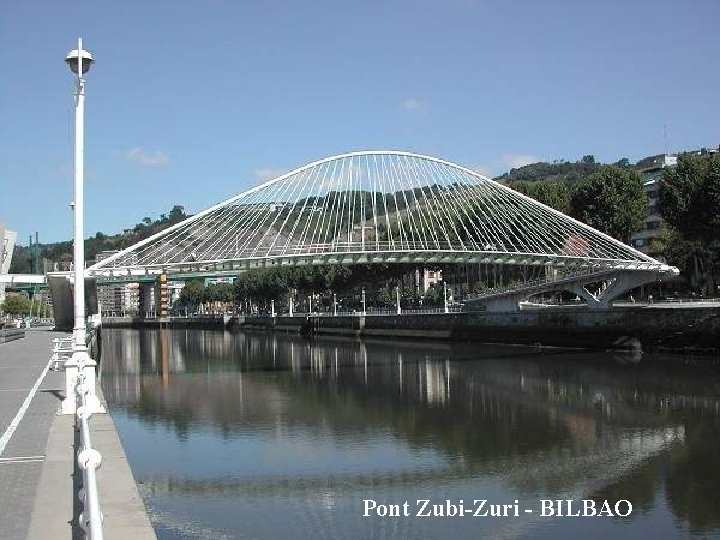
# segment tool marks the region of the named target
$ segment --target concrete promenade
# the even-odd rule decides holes
[[[43,330],[31,330],[20,340],[0,344],[0,524],[0,540],[35,540],[83,538],[83,534],[77,525],[77,516],[80,510],[74,480],[81,477],[75,466],[76,433],[73,416],[56,414],[64,393],[64,373],[48,371],[52,339],[66,334]],[[98,472],[98,485],[104,520],[105,538],[110,540],[131,538],[139,540],[156,538],[131,474],[127,461],[110,416],[101,413],[91,419],[91,435],[94,447],[102,453],[103,463]]]

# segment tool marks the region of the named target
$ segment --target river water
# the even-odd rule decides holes
[[[493,345],[326,338],[309,340],[296,335],[189,330],[104,330],[102,337],[101,384],[138,486],[160,539],[305,538],[311,539],[582,538],[720,538],[720,368],[709,359],[689,359],[676,356],[621,356],[603,353]],[[600,511],[605,500],[613,516],[558,517],[558,505],[564,514],[583,512],[583,503]],[[482,499],[489,516],[473,516]],[[424,501],[429,501],[424,511],[444,516],[416,516]],[[508,516],[491,516],[500,509]]]

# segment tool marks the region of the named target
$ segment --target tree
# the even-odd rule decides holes
[[[570,212],[571,192],[567,184],[559,181],[551,180],[546,181],[526,182],[520,182],[510,185],[513,189],[534,199],[554,209],[566,214]]]
[[[203,281],[199,280],[194,280],[186,283],[182,290],[178,301],[182,305],[194,308],[200,305],[203,300],[205,287]]]
[[[168,216],[171,223],[175,223],[179,222],[183,220],[187,217],[184,211],[184,207],[181,205],[174,205],[170,211]]]
[[[13,293],[8,293],[5,300],[2,305],[2,311],[9,314],[18,315],[30,313],[31,303],[25,296]]]
[[[661,214],[668,224],[680,231],[687,240],[697,240],[707,244],[719,240],[720,234],[720,156],[715,155],[707,157],[688,155],[679,158],[677,167],[665,170],[659,192],[659,203]]]
[[[680,157],[677,167],[665,170],[659,192],[659,209],[667,224],[676,231],[677,242],[664,242],[663,253],[667,260],[688,270],[690,280],[696,287],[700,287],[708,294],[715,294],[716,277],[720,271],[720,209],[720,155],[702,156],[686,155]]]
[[[647,200],[640,177],[635,171],[606,165],[579,182],[573,192],[571,200],[571,215],[589,225],[623,242],[628,242],[632,233],[641,229],[647,214]]]
[[[28,248],[23,246],[16,246],[14,251],[9,270],[9,273],[14,274],[31,274],[31,261]]]

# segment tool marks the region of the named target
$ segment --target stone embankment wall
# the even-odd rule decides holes
[[[391,337],[413,339],[440,339],[608,349],[619,348],[654,350],[695,350],[699,352],[711,352],[720,350],[720,308],[667,308],[641,307],[596,311],[574,310],[549,310],[506,313],[462,313],[448,314],[324,317],[258,317],[230,320],[231,327],[273,329],[277,331],[301,332],[311,334],[324,334]]]
[[[286,317],[254,316],[185,317],[164,319],[135,319],[103,318],[103,325],[109,327],[148,328],[153,327],[255,329],[323,335],[341,335],[363,337],[384,337],[404,339],[429,339],[491,342],[605,349],[631,349],[712,352],[720,352],[720,307],[686,308],[669,308],[649,306],[596,311],[565,309],[499,313],[471,312],[447,314],[418,314],[367,316],[302,316]]]

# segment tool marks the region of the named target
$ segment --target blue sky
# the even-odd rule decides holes
[[[194,213],[276,174],[326,156],[359,149],[400,149],[435,155],[494,175],[534,160],[577,159],[588,153],[605,162],[720,143],[720,71],[715,67],[720,50],[720,3],[716,0],[606,0],[595,2],[552,0],[278,1],[179,1],[66,2],[33,0],[7,3],[0,20],[1,102],[0,220],[19,233],[22,244],[35,229],[43,242],[63,240],[72,236],[72,78],[63,61],[80,35],[98,60],[87,78],[86,127],[86,234],[119,232],[148,216],[155,218],[179,203]]]

